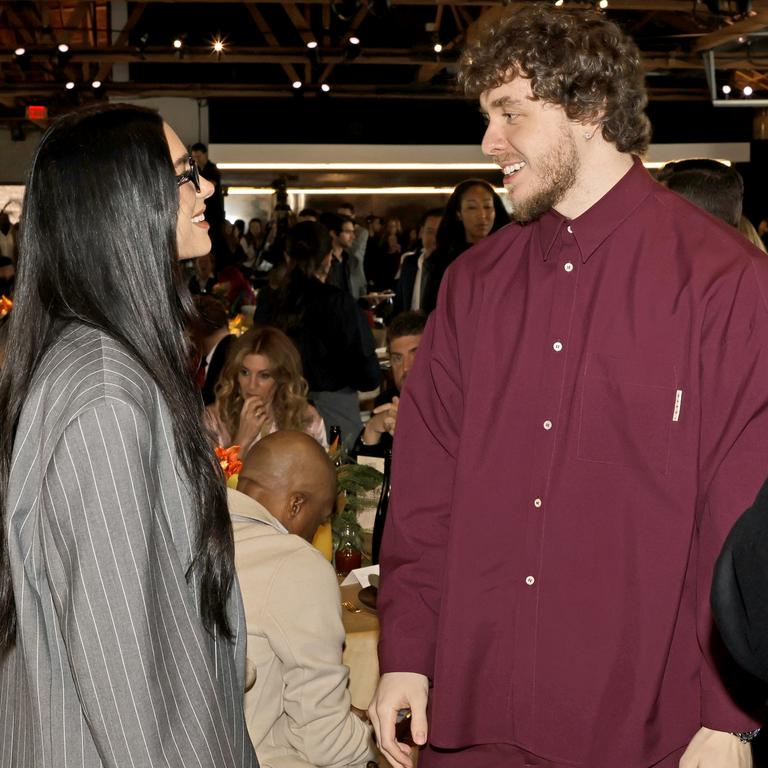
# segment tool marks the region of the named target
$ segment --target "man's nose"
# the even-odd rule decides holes
[[[481,144],[482,153],[487,156],[492,157],[498,153],[502,147],[502,141],[498,131],[493,123],[489,123],[484,134]]]

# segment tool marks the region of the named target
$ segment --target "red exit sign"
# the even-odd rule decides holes
[[[26,108],[26,118],[33,121],[40,120],[46,120],[48,117],[48,110],[46,106],[42,105],[28,105]]]

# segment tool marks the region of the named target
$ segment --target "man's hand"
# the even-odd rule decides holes
[[[750,744],[741,742],[737,737],[730,733],[717,731],[702,727],[693,738],[689,744],[679,763],[679,768],[752,768],[753,764]]]
[[[391,403],[384,404],[379,406],[373,410],[373,415],[366,424],[362,439],[363,445],[376,445],[380,443],[382,433],[387,432],[394,437],[399,401],[399,397],[394,397]]]
[[[427,725],[426,710],[428,694],[428,680],[426,676],[417,673],[398,672],[383,674],[368,710],[368,713],[375,730],[379,748],[389,762],[394,766],[410,768],[414,765],[411,747],[395,740],[395,727],[398,710],[407,708],[411,709],[411,733],[414,743],[420,746],[427,742]]]

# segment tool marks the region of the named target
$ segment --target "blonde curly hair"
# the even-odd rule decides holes
[[[304,430],[311,422],[307,399],[308,385],[302,374],[301,360],[297,349],[289,337],[277,328],[266,326],[248,331],[236,340],[229,353],[215,390],[215,407],[220,419],[231,435],[236,435],[244,399],[241,395],[238,376],[246,356],[260,354],[267,358],[276,384],[271,404],[274,421],[279,430]]]

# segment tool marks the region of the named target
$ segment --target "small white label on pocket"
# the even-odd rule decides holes
[[[673,422],[679,421],[680,412],[681,408],[682,396],[683,393],[682,390],[676,390],[675,404],[673,414]]]

